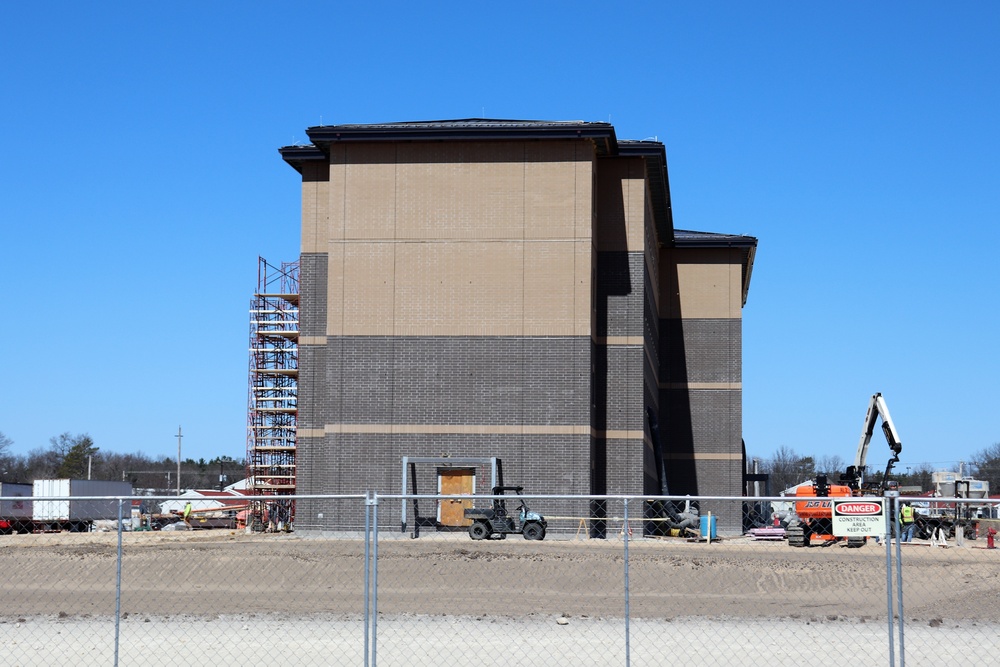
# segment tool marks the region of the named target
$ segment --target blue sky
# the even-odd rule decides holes
[[[760,243],[744,320],[744,434],[750,454],[766,457],[782,445],[804,454],[852,459],[869,396],[884,393],[904,443],[900,466],[949,467],[1000,440],[997,413],[997,196],[1000,192],[1000,5],[982,2],[801,3],[797,2],[635,3],[621,10],[612,3],[359,3],[356,9],[292,2],[6,3],[0,9],[0,192],[7,352],[0,392],[0,428],[23,453],[64,432],[89,433],[103,450],[175,456],[177,426],[183,426],[185,458],[245,455],[248,303],[256,283],[258,254],[278,263],[298,257],[300,196],[297,174],[280,160],[277,147],[304,141],[311,125],[476,117],[611,121],[621,139],[656,138],[666,144],[677,228],[756,235]],[[889,453],[878,439],[871,450],[875,466]]]

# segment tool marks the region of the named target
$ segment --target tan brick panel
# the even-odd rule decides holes
[[[302,186],[302,252],[309,253],[326,252],[326,229],[328,214],[328,165],[317,163],[307,163],[304,167]]]
[[[310,248],[325,231],[329,256],[327,329],[330,335],[589,335],[591,314],[593,150],[585,142],[459,142],[429,146],[425,144],[366,144],[332,147],[328,198],[320,190],[310,193],[310,204],[325,200],[327,213],[309,220]]]
[[[370,241],[363,243],[352,243],[334,244],[342,247],[343,257],[343,291],[334,296],[331,292],[330,300],[342,298],[343,325],[340,329],[343,335],[391,335],[393,331],[393,315],[395,304],[395,287],[394,283],[396,247],[394,243]]]
[[[344,217],[343,239],[348,240],[374,239],[378,240],[395,238],[397,233],[395,216],[396,212],[396,202],[393,196],[397,182],[397,166],[393,163],[395,152],[393,144],[365,145],[364,152],[351,147],[348,153],[351,163],[345,168]]]
[[[718,249],[677,249],[666,251],[661,255],[660,271],[662,300],[659,306],[665,310],[662,315],[668,318],[740,318],[742,314],[742,261],[739,249],[722,248]]]
[[[644,166],[642,158],[615,158],[602,160],[598,186],[598,223],[594,238],[598,248],[601,252],[619,251],[643,251],[645,247],[645,222],[647,214],[647,202]]]

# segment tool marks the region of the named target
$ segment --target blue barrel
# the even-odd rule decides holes
[[[700,521],[701,539],[716,539],[717,535],[717,529],[716,525],[717,521],[717,517],[713,516],[701,516]]]

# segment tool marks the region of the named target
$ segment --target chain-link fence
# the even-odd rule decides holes
[[[371,665],[647,665],[812,664],[937,665],[959,659],[991,664],[1000,622],[1000,551],[990,548],[1000,524],[990,503],[958,499],[888,499],[883,534],[849,542],[817,518],[808,524],[806,546],[795,548],[795,503],[786,499],[521,496],[513,491],[503,496],[301,496],[255,509],[228,507],[203,499],[156,517],[142,511],[151,499],[101,499],[116,519],[24,524],[25,533],[0,536],[0,564],[3,572],[0,653],[4,665]],[[911,541],[888,540],[895,523]]]

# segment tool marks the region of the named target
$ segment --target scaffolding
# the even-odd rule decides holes
[[[296,448],[299,312],[299,262],[282,263],[279,268],[258,257],[258,285],[250,306],[250,346],[246,472],[248,494],[267,498],[251,501],[246,525],[254,530],[288,530],[294,514],[293,502],[279,498],[294,495],[296,487]]]

